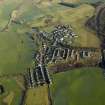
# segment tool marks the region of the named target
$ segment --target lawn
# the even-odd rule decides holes
[[[53,85],[51,87],[52,94],[54,105],[105,105],[105,99],[104,101],[105,93],[105,80],[102,74],[102,70],[98,68],[80,68],[82,69],[77,69],[73,71],[63,72],[65,73],[59,73],[53,76]]]
[[[41,87],[31,88],[33,89],[28,89],[26,95],[25,105],[49,105],[48,93],[48,89],[47,86],[39,86]]]

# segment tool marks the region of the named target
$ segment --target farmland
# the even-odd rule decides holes
[[[27,68],[27,67],[31,66],[32,60],[32,54],[35,48],[35,46],[34,44],[25,33],[29,31],[31,27],[40,27],[45,30],[51,30],[54,26],[60,22],[61,23],[68,23],[72,25],[73,29],[78,36],[79,36],[75,41],[73,44],[74,46],[95,47],[99,47],[100,42],[95,33],[87,29],[86,29],[84,25],[86,20],[90,17],[91,17],[94,12],[94,8],[92,6],[84,4],[79,7],[75,8],[70,8],[62,6],[59,5],[55,3],[54,5],[49,8],[40,8],[34,5],[31,4],[33,3],[26,1],[24,4],[21,0],[15,2],[14,0],[10,1],[5,0],[7,1],[3,2],[1,6],[0,7],[0,18],[0,30],[2,30],[7,24],[10,18],[10,14],[15,10],[17,11],[17,15],[16,20],[24,23],[20,25],[20,24],[11,23],[6,31],[2,32],[0,32],[0,66],[0,75],[4,74],[19,73],[24,73]],[[53,18],[53,23],[50,24],[50,26],[46,26],[45,22],[44,21],[47,17],[48,16],[52,16]],[[8,9],[8,13],[7,11]]]
[[[0,95],[0,105],[6,105],[4,104],[11,105],[19,105],[21,102],[22,93],[24,90],[24,85],[21,77],[19,76],[21,78],[21,82],[18,78],[17,80],[17,77],[11,78],[12,77],[8,77],[0,78],[0,84],[2,84],[4,88],[4,93],[1,97]]]
[[[43,86],[42,86],[31,89],[28,89],[26,96],[25,103],[25,105],[49,105],[49,100],[48,93],[48,89],[47,85]],[[34,100],[34,101],[33,102],[33,100]]]
[[[104,96],[105,98],[105,88],[104,90],[105,85],[105,81],[103,77],[103,75],[101,69],[97,68],[83,68],[81,69],[77,69],[73,71],[69,71],[64,73],[60,73],[53,76],[54,80],[53,79],[54,83],[52,87],[51,87],[53,99],[54,105],[71,105],[69,104],[74,105],[104,105],[105,103]]]
[[[58,4],[58,0],[54,0],[51,4],[45,0],[45,4],[43,1],[36,5],[36,0],[1,0],[0,3],[0,85],[3,85],[5,91],[0,97],[0,105],[18,105],[22,102],[25,102],[25,105],[49,105],[49,98],[48,87],[47,85],[30,88],[26,90],[24,82],[24,78],[18,75],[27,73],[27,68],[31,68],[33,65],[33,60],[34,60],[32,55],[36,53],[37,50],[41,49],[41,47],[35,43],[37,42],[42,44],[40,40],[34,35],[35,40],[34,41],[30,38],[28,33],[32,32],[32,27],[36,28],[36,27],[43,31],[50,32],[56,25],[61,24],[67,24],[71,25],[74,31],[78,37],[73,41],[72,46],[81,47],[91,47],[100,48],[100,41],[97,36],[95,32],[89,29],[85,26],[86,21],[95,13],[95,9],[92,5],[86,4],[87,0],[71,0],[72,3],[79,3],[79,6],[73,8],[65,6]],[[52,96],[52,100],[55,105],[105,105],[104,96],[105,98],[105,81],[102,73],[102,69],[96,67],[92,68],[84,68],[76,69],[52,75],[53,79],[53,83],[50,87]],[[21,100],[24,90],[26,93],[25,100]],[[50,22],[45,22],[50,18],[48,17],[52,17]],[[70,41],[68,38],[67,40],[69,43]],[[88,0],[90,4],[91,0]]]

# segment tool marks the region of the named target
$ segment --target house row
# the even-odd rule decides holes
[[[41,86],[45,84],[49,84],[48,85],[52,83],[49,72],[48,71],[44,65],[38,65],[36,68],[32,69],[28,69],[27,72],[26,78],[27,82],[27,86],[31,88],[33,87],[33,88],[37,86]]]
[[[94,56],[98,59],[96,60],[101,60],[101,55],[100,50],[96,48],[97,49],[93,48],[94,49],[90,48],[91,49],[87,48],[56,48],[50,49],[50,47],[48,51],[48,48],[46,52],[47,58],[48,59],[50,59],[47,61],[51,63],[56,62],[57,59],[64,60],[72,59],[78,61],[81,59],[83,59],[90,58],[90,59]]]

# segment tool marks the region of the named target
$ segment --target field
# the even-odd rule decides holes
[[[98,47],[100,46],[100,42],[96,35],[96,33],[86,28],[84,24],[88,19],[90,17],[94,14],[95,9],[91,6],[86,4],[82,4],[76,8],[72,8],[64,6],[57,4],[57,0],[55,0],[53,5],[48,6],[50,5],[47,3],[42,3],[38,5],[32,2],[37,0],[0,0],[0,76],[4,75],[6,74],[10,76],[14,74],[23,73],[25,72],[28,67],[32,66],[32,64],[33,60],[32,55],[37,48],[39,48],[40,47],[36,45],[33,42],[26,33],[31,31],[31,27],[40,27],[42,30],[51,31],[55,25],[63,23],[72,25],[74,32],[79,36],[78,38],[74,40],[73,46],[90,47]],[[60,73],[53,76],[54,80],[53,84],[51,87],[52,94],[54,102],[54,105],[105,105],[104,96],[105,98],[105,81],[103,77],[102,72],[99,68],[85,68],[76,70],[72,71],[69,71],[64,73]],[[6,77],[0,78],[0,84],[2,84],[3,85],[5,89],[5,93],[2,95],[0,95],[0,105],[19,105],[24,88],[23,83],[19,82],[23,79],[18,80],[18,79],[14,77],[10,77]],[[43,86],[45,87],[41,87],[30,89],[29,88],[26,94],[25,105],[49,105],[48,93],[48,89],[47,86]],[[13,22],[9,25],[7,29],[3,30],[7,25],[14,11],[17,12],[15,17],[17,23]],[[52,22],[48,24],[45,23],[45,19],[46,20],[48,16],[52,16]],[[72,2],[88,2],[85,0],[72,0]]]
[[[43,8],[38,5],[33,4],[31,0],[30,3],[28,0],[24,1],[25,0],[14,1],[16,0],[12,0],[10,1],[6,0],[2,3],[0,3],[0,30],[2,30],[6,26],[10,19],[10,17],[14,10],[18,11],[17,12],[16,17],[16,21],[18,22],[22,22],[22,24],[18,24],[12,23],[10,24],[8,30],[7,28],[4,32],[0,32],[0,56],[0,75],[6,74],[17,73],[21,73],[25,72],[26,69],[31,66],[32,62],[32,54],[36,48],[40,46],[35,46],[35,45],[32,41],[25,33],[30,31],[31,29],[31,27],[41,27],[41,29],[49,31],[57,24],[61,23],[70,24],[72,25],[73,29],[75,32],[79,37],[76,39],[74,41],[73,45],[76,46],[95,47],[99,47],[100,43],[100,42],[95,33],[90,30],[87,29],[84,25],[87,19],[92,16],[94,12],[94,8],[93,7],[89,5],[83,4],[76,8],[71,8],[63,6],[61,6],[56,3],[55,3],[49,7],[43,7]],[[52,23],[47,26],[45,22],[45,18],[46,20],[48,15],[53,17]],[[68,42],[69,44],[69,39]]]
[[[98,68],[81,68],[83,69],[78,69],[73,71],[69,71],[64,73],[60,73],[53,76],[53,83],[54,83],[51,87],[53,99],[54,105],[105,105],[105,99],[104,101],[105,93],[105,80],[102,73],[102,70]]]
[[[48,93],[48,89],[47,86],[39,86],[41,87],[37,87],[32,89],[28,89],[26,96],[25,105],[49,105]],[[34,100],[34,101],[33,102],[33,100]]]
[[[29,38],[29,37],[24,33],[28,31],[27,27],[23,25],[15,24],[10,24],[8,29],[6,31],[2,32],[0,32],[0,66],[1,64],[0,69],[0,75],[7,74],[17,73],[21,73],[21,72],[23,73],[27,68],[28,67],[31,65],[32,61],[32,50],[34,50],[34,49],[33,45],[34,46],[32,42]],[[0,14],[1,12],[0,19],[0,30],[2,30],[7,24],[10,18],[10,15],[15,8],[19,5],[20,1],[16,2],[12,0],[11,2],[9,1],[6,2],[6,1],[2,4],[0,4]]]
[[[0,2],[0,66],[0,75],[7,74],[13,74],[24,73],[27,68],[31,66],[33,60],[32,57],[32,53],[34,53],[34,51],[38,46],[35,47],[35,45],[26,33],[26,32],[30,32],[31,28],[30,23],[32,22],[30,21],[36,20],[36,18],[40,17],[51,11],[53,11],[54,13],[55,10],[60,8],[60,6],[56,5],[54,7],[47,9],[44,10],[40,8],[35,5],[32,4],[32,1],[20,0],[16,1],[16,0],[6,0],[2,2]],[[22,22],[24,24],[15,23],[11,23],[8,28],[3,31],[2,31],[7,25],[10,19],[11,15],[12,13],[13,15],[13,11],[17,11],[16,17],[16,21],[18,22]],[[61,9],[64,9],[62,6]]]
[[[69,24],[72,26],[74,31],[79,37],[76,39],[75,40],[73,44],[73,46],[89,47],[99,47],[100,43],[99,39],[97,38],[96,33],[90,30],[85,27],[85,23],[89,18],[90,17],[94,14],[95,9],[92,6],[84,4],[76,8],[67,8],[63,10],[57,11],[53,13],[51,12],[50,12],[46,15],[49,15],[53,17],[52,22],[47,28],[46,23],[45,25],[44,21],[46,18],[47,17],[43,16],[31,22],[32,24],[30,25],[34,26],[38,26],[43,27],[44,31],[45,30],[51,31],[52,29],[55,25],[60,23]],[[69,43],[69,40],[68,41]]]
[[[19,105],[21,101],[22,93],[24,89],[25,88],[21,88],[24,87],[21,81],[20,83],[16,76],[15,78],[13,78],[9,77],[11,78],[5,77],[4,78],[0,78],[0,84],[3,85],[5,93],[4,91],[3,95],[0,96],[0,105],[6,105],[4,104],[9,105]],[[18,78],[22,78],[20,77],[18,77]]]
[[[0,75],[7,74],[16,73],[20,73],[27,69],[27,68],[31,63],[32,57],[31,53],[32,55],[31,41],[29,40],[28,39],[24,34],[22,35],[16,34],[16,32],[9,32],[7,33],[9,34],[5,33],[0,34],[0,56],[1,54],[0,59]],[[23,41],[23,43],[20,42]]]

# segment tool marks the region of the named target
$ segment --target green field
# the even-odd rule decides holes
[[[48,6],[45,4],[41,5],[43,4],[36,5],[36,4],[32,2],[37,0],[0,0],[0,76],[5,74],[9,74],[9,75],[13,74],[24,73],[28,67],[32,66],[32,60],[33,62],[32,55],[33,51],[40,47],[36,45],[35,45],[26,33],[26,32],[30,32],[32,26],[33,27],[40,27],[42,30],[51,31],[55,25],[60,24],[58,23],[70,24],[72,25],[74,32],[79,36],[76,40],[75,39],[73,44],[74,46],[91,47],[98,47],[100,46],[100,42],[96,35],[96,33],[86,28],[84,24],[88,19],[90,17],[93,15],[95,10],[91,5],[83,4],[76,8],[71,8],[63,6],[57,4],[56,0],[55,1],[53,5]],[[84,68],[82,69],[78,69],[73,71],[69,71],[64,73],[60,73],[53,76],[54,80],[53,84],[51,87],[52,95],[54,103],[54,105],[105,105],[104,96],[105,98],[105,81],[103,77],[101,69],[97,68]],[[3,77],[5,78],[0,78],[0,84],[4,85],[5,90],[4,94],[0,96],[0,105],[6,104],[7,105],[19,105],[20,100],[24,86],[23,85],[17,78],[11,77]],[[27,91],[25,103],[28,105],[47,105],[49,104],[47,87],[45,86],[46,87],[41,87],[33,89],[30,89]],[[2,32],[1,31],[7,24],[9,22],[10,16],[15,9],[17,12],[16,22],[22,22],[22,24],[10,23],[9,28]],[[45,18],[46,20],[48,15],[53,17],[52,22],[48,26],[45,22]],[[87,0],[81,0],[79,1],[86,2],[88,1]],[[89,3],[93,0],[88,0]],[[21,77],[20,80],[22,80]]]
[[[15,10],[17,11],[17,15],[16,20],[18,22],[20,21],[24,23],[22,24],[17,24],[13,23],[9,25],[9,27],[6,31],[2,32],[0,32],[0,66],[0,75],[6,74],[17,73],[21,73],[25,72],[26,69],[31,66],[32,62],[32,50],[38,49],[36,48],[40,46],[37,46],[35,47],[35,45],[29,38],[25,33],[30,31],[31,27],[40,27],[43,29],[48,31],[52,29],[55,25],[59,23],[70,24],[73,26],[73,29],[75,32],[79,37],[74,41],[73,45],[76,46],[95,47],[99,47],[100,43],[99,39],[97,38],[95,33],[90,30],[86,29],[86,28],[84,25],[87,19],[92,16],[94,12],[94,8],[92,6],[84,4],[76,8],[70,8],[63,6],[58,5],[60,4],[54,3],[54,4],[47,7],[43,7],[39,5],[35,5],[32,1],[24,0],[17,0],[19,1],[13,0],[5,0],[5,1],[0,3],[0,30],[2,30],[7,24],[13,11]],[[45,20],[50,14],[53,18],[53,24],[48,25],[50,26],[45,26]],[[68,42],[69,44],[69,39]]]
[[[47,85],[43,86],[40,86],[35,88],[29,89],[28,89],[26,94],[25,105],[49,105],[48,93],[48,89]]]
[[[62,8],[64,7],[56,5],[54,7],[52,6],[53,7],[43,9],[38,7],[37,6],[32,4],[32,1],[26,0],[17,0],[19,1],[13,0],[6,0],[2,2],[0,2],[0,31],[4,29],[8,22],[9,22],[10,16],[14,10],[17,10],[17,16],[16,20],[17,22],[21,21],[24,23],[22,24],[17,24],[13,23],[8,26],[10,27],[3,32],[0,32],[0,68],[0,75],[7,74],[11,74],[16,73],[14,74],[21,73],[25,72],[26,69],[31,66],[32,62],[32,54],[35,49],[35,45],[29,37],[25,33],[30,31],[31,29],[31,22],[33,22],[37,18],[43,16],[51,11],[53,11],[53,13],[56,9],[59,10],[59,8],[63,9],[67,7]]]
[[[15,30],[15,26],[16,28],[15,24],[13,27],[10,27],[14,29],[12,31],[4,32],[0,33],[0,56],[1,54],[0,59],[0,75],[5,74],[18,73],[22,72],[26,69],[27,69],[28,66],[31,65],[32,59],[32,49],[34,49],[34,48],[31,41],[28,38],[24,33],[24,32],[22,33],[20,33],[15,31],[19,31],[19,30],[22,32],[23,30],[21,30],[20,29],[23,28],[21,27]]]
[[[53,17],[52,22],[49,26],[46,26],[45,22],[43,21],[47,18],[44,16],[43,16],[37,19],[32,21],[33,22],[30,22],[32,26],[36,26],[43,27],[44,30],[51,31],[52,29],[55,25],[60,23],[69,24],[73,27],[73,30],[79,37],[74,40],[73,46],[90,47],[99,47],[100,43],[99,39],[97,38],[96,33],[86,28],[85,25],[86,21],[92,16],[93,16],[95,10],[92,6],[84,4],[76,8],[67,8],[63,10],[61,10],[54,12],[48,12],[47,15],[49,15]],[[68,41],[69,43],[69,40]]]
[[[105,93],[105,79],[104,79],[102,74],[102,70],[98,68],[83,68],[81,69],[77,69],[75,70],[62,73],[56,74],[53,77],[54,80],[53,81],[54,84],[51,87],[52,94],[54,105],[105,105],[105,99],[104,101]]]
[[[19,79],[12,77],[14,78],[9,77],[11,78],[5,77],[4,78],[0,78],[0,84],[3,85],[5,93],[4,91],[3,95],[0,95],[0,105],[6,105],[4,104],[9,105],[19,105],[21,100],[22,92],[24,87],[22,83],[23,82],[18,82],[21,80],[17,80]],[[17,78],[22,78],[20,77],[19,77]]]

